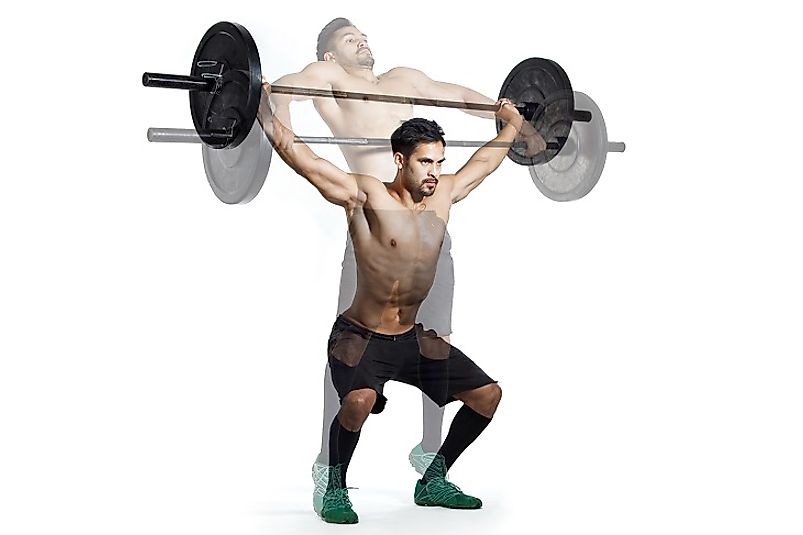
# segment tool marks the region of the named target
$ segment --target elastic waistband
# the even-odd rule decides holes
[[[416,336],[416,326],[411,327],[407,332],[394,335],[376,332],[355,323],[341,314],[336,318],[335,325],[348,327],[360,333],[369,337],[393,341],[410,339],[414,339]]]

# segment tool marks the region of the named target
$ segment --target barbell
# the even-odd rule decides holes
[[[262,92],[262,74],[258,51],[249,31],[237,23],[221,22],[214,25],[205,33],[196,50],[189,76],[145,72],[142,77],[142,85],[189,90],[190,105],[195,131],[150,128],[148,132],[149,141],[174,142],[202,142],[205,171],[213,190],[221,201],[231,204],[240,204],[252,200],[259,191],[269,171],[271,147],[255,118]],[[546,151],[535,155],[526,155],[526,145],[521,142],[510,143],[509,157],[518,164],[530,166],[531,176],[543,194],[555,200],[573,200],[586,194],[598,181],[608,151],[624,151],[624,144],[609,144],[598,106],[590,106],[594,111],[575,109],[575,95],[565,71],[554,61],[540,58],[529,58],[516,65],[503,83],[499,97],[511,99],[524,117],[546,140]],[[496,104],[454,101],[405,96],[271,85],[272,93],[466,109],[495,112]],[[386,145],[389,141],[372,138],[327,138],[298,136],[295,141],[315,143]],[[447,146],[480,146],[487,143],[449,140]],[[600,135],[600,124],[604,142],[580,142],[584,135]],[[559,156],[560,166],[537,172],[533,170],[547,165]],[[579,156],[578,149],[582,147],[595,147],[598,153]],[[576,123],[593,126],[584,133],[573,130]],[[503,125],[497,118],[497,132]],[[587,165],[592,160],[598,165]]]

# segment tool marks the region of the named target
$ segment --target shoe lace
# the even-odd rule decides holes
[[[313,465],[312,473],[316,491],[323,494],[327,486],[329,475],[329,466],[320,464]]]
[[[438,501],[444,501],[459,495],[463,494],[460,488],[456,485],[450,482],[444,477],[430,479],[427,485],[427,491],[431,496],[434,499]]]
[[[320,477],[321,476],[328,475],[329,467],[330,466],[326,465],[317,463],[313,465],[313,474]]]
[[[427,465],[431,464],[435,457],[436,457],[437,453],[433,452],[426,452],[419,455],[420,459],[424,462],[422,463]]]

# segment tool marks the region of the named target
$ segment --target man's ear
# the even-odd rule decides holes
[[[336,62],[336,60],[334,54],[331,52],[326,52],[323,57],[323,61],[332,61]]]
[[[397,169],[401,170],[404,164],[404,157],[400,152],[396,152],[395,154],[394,152],[394,162],[397,168]]]

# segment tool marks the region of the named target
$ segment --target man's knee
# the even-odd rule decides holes
[[[370,413],[376,401],[376,392],[372,389],[362,389],[349,392],[343,399],[339,414],[339,418],[342,425],[351,431],[356,431],[360,429]]]
[[[456,397],[469,406],[470,408],[486,417],[492,418],[501,400],[502,394],[502,389],[497,383],[491,383],[462,394]]]
[[[482,387],[487,389],[484,395],[484,402],[491,412],[495,412],[501,400],[502,396],[502,389],[497,383],[493,383]]]

